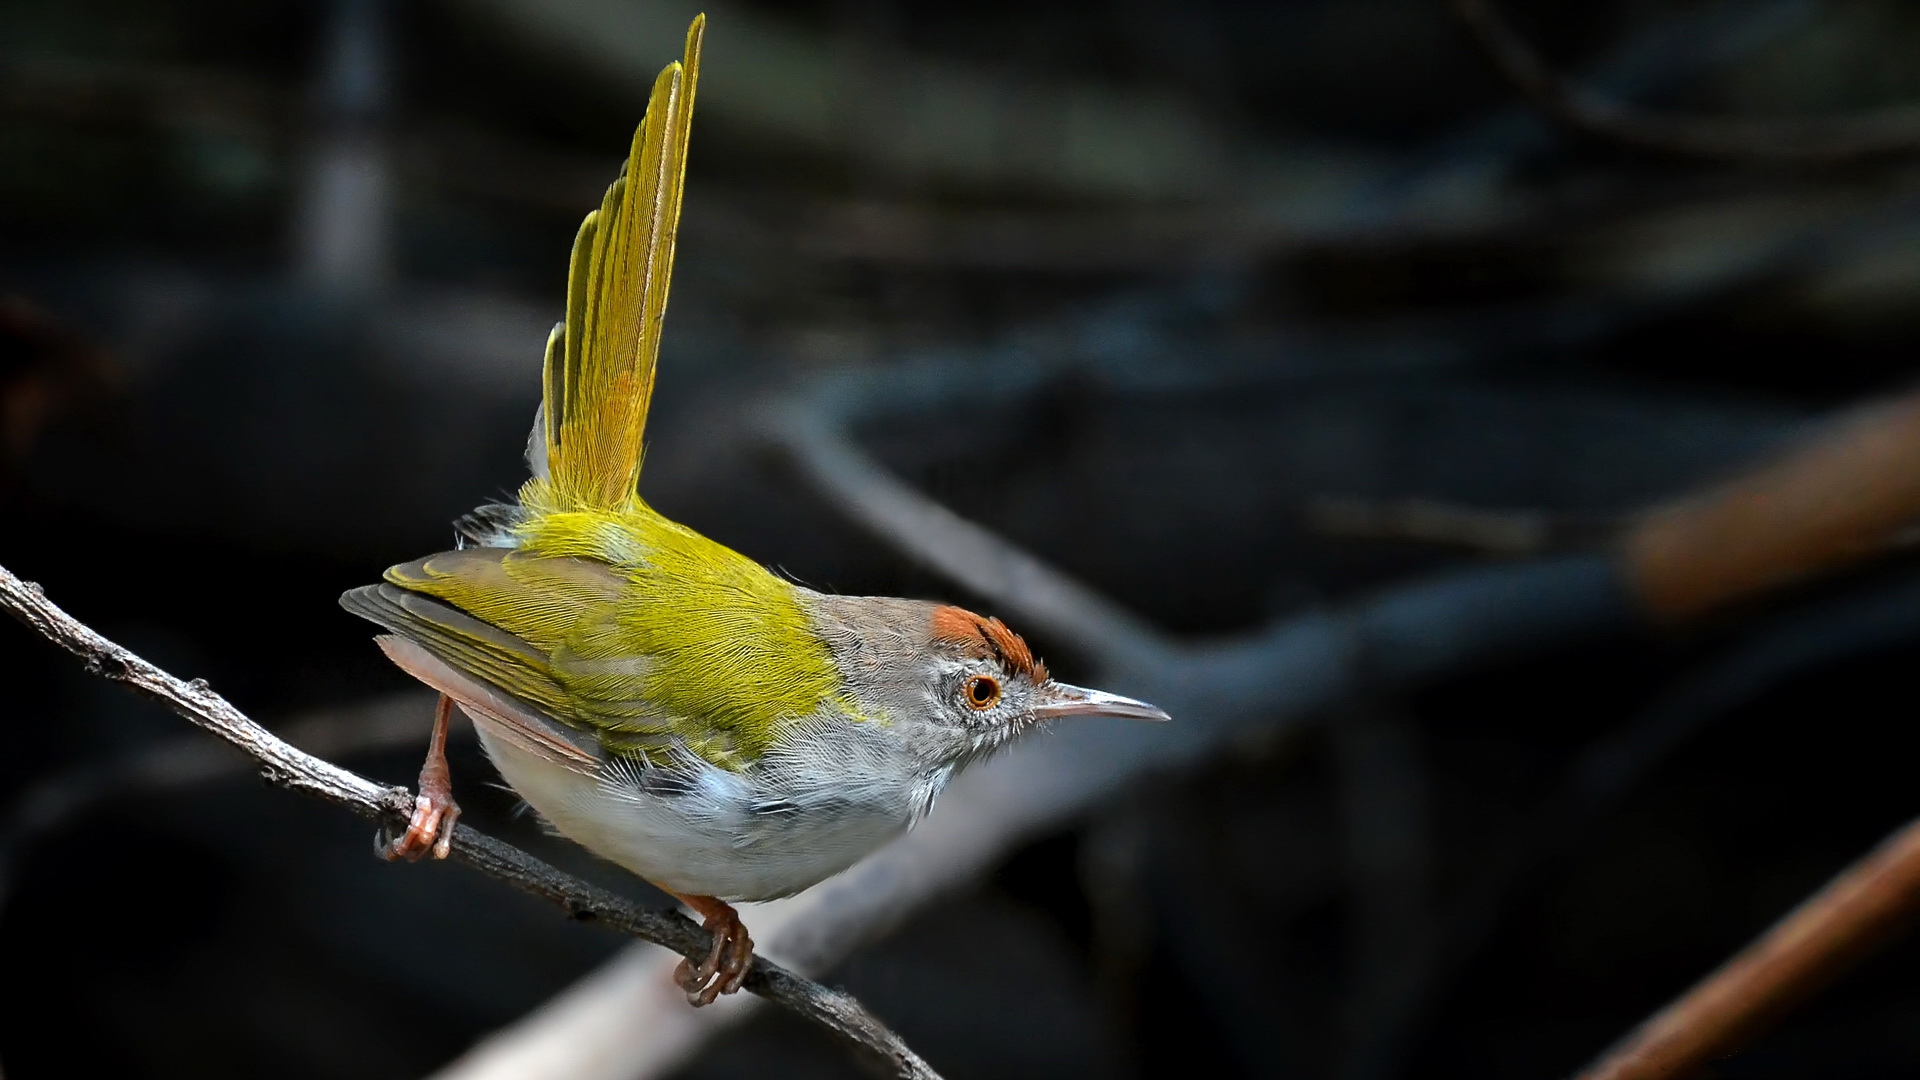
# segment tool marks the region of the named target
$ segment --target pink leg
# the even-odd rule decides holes
[[[445,746],[453,701],[442,694],[438,702],[428,753],[419,776],[419,791],[413,816],[405,833],[392,842],[383,852],[384,858],[415,861],[430,853],[434,859],[444,859],[448,856],[455,824],[461,812],[453,799]]]
[[[729,905],[713,897],[678,894],[667,890],[702,917],[703,925],[713,936],[712,949],[705,961],[696,966],[683,959],[674,972],[676,981],[686,993],[690,1004],[697,1007],[712,1003],[722,993],[730,994],[738,991],[752,967],[753,943],[737,912]]]

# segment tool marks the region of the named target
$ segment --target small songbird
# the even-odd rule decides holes
[[[462,522],[459,548],[387,569],[384,582],[346,592],[342,606],[390,631],[377,639],[389,659],[441,695],[413,818],[389,858],[446,857],[458,809],[452,799],[443,745],[453,704],[472,718],[485,751],[513,790],[558,832],[674,895],[703,918],[715,941],[703,964],[681,963],[676,977],[696,1006],[738,989],[751,964],[752,942],[729,902],[787,897],[841,871],[920,821],[955,772],[1046,720],[1077,715],[1166,720],[1147,703],[1056,682],[1026,644],[1002,623],[953,606],[904,599],[831,596],[802,587],[652,510],[636,489],[675,244],[704,16],[688,32],[685,60],[662,71],[622,172],[581,226],[573,247],[565,316],[547,340],[542,400],[528,448],[530,475],[514,504],[484,506]]]

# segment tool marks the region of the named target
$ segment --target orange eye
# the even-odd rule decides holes
[[[991,708],[1000,700],[1001,688],[998,682],[991,677],[977,675],[968,679],[964,687],[964,695],[967,704],[975,710],[985,710]]]

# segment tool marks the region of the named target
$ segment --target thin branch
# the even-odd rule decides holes
[[[811,484],[851,518],[935,570],[1020,617],[1022,625],[1097,656],[1119,660],[1163,656],[1171,647],[1164,635],[1104,595],[988,529],[966,519],[886,471],[854,445],[847,432],[847,417],[870,405],[872,395],[885,390],[872,381],[839,380],[792,404],[777,416],[770,432]],[[932,371],[917,371],[923,382],[940,383]]]
[[[1920,819],[1899,830],[1695,987],[1655,1015],[1579,1075],[1579,1080],[1662,1080],[1690,1075],[1713,1060],[1733,1052],[1772,1021],[1840,974],[1909,921],[1920,905]]]
[[[1309,500],[1304,515],[1307,526],[1319,534],[1347,538],[1399,540],[1453,546],[1493,555],[1517,557],[1542,555],[1556,549],[1604,546],[1623,522],[1600,515],[1576,515],[1537,509],[1490,509],[1428,499],[1375,500],[1327,495]]]
[[[199,679],[182,681],[90,629],[49,601],[38,585],[24,582],[0,566],[0,605],[30,628],[80,658],[88,671],[126,686],[219,737],[258,762],[265,777],[277,785],[344,806],[388,829],[403,824],[411,813],[413,797],[405,788],[384,786],[295,748],[246,716]],[[451,858],[561,906],[575,920],[599,922],[697,961],[707,955],[712,938],[681,913],[646,910],[624,898],[566,874],[511,845],[461,825],[454,834]],[[744,987],[792,1010],[884,1061],[897,1076],[921,1080],[939,1080],[936,1073],[851,996],[805,979],[758,957]]]
[[[1920,153],[1920,108],[1906,107],[1864,117],[1803,122],[1764,122],[1653,115],[1596,96],[1557,74],[1488,0],[1453,0],[1453,9],[1500,73],[1556,120],[1573,129],[1629,147],[1688,159],[1771,166],[1830,166]]]

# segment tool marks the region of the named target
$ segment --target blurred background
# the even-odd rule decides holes
[[[857,481],[833,477],[798,430],[812,416],[891,473],[1084,583],[1164,645],[1153,674],[1045,617],[1025,625],[1057,671],[1156,696],[1197,736],[1079,787],[1070,807],[1005,829],[990,870],[920,904],[830,970],[949,1078],[1559,1076],[1572,1071],[1914,813],[1912,675],[1920,655],[1920,573],[1898,529],[1920,502],[1880,508],[1788,572],[1760,571],[1702,599],[1683,595],[1749,532],[1681,531],[1680,571],[1652,556],[1648,509],[1752,471],[1849,410],[1908,391],[1920,336],[1920,166],[1893,152],[1790,167],[1651,152],[1559,126],[1501,77],[1444,0],[734,1],[712,4],[685,212],[643,493],[664,512],[817,588],[947,598],[1020,620],[1021,605],[861,517]],[[671,0],[12,0],[0,22],[0,562],[108,635],[346,766],[401,784],[415,774],[432,708],[334,599],[393,563],[451,545],[453,518],[514,488],[574,229],[618,168],[655,71],[677,54],[693,5]],[[7,749],[0,757],[0,1059],[8,1077],[425,1077],[614,957],[625,942],[458,867],[380,863],[360,820],[268,788],[177,719],[106,685],[10,622],[0,628]],[[1513,0],[1506,14],[1554,69],[1635,110],[1834,130],[1863,119],[1897,132],[1920,96],[1920,10],[1898,0]],[[1905,1077],[1920,1071],[1920,946],[1896,943],[1719,1069],[1727,1077]],[[675,1067],[686,1078],[861,1076],[842,1046],[769,1009]],[[540,834],[463,733],[453,767],[467,821],[650,903],[659,894]],[[1459,581],[1511,585],[1320,655],[1297,648]],[[1920,440],[1860,484],[1833,481],[1840,502],[1920,487]],[[1229,678],[1190,658],[1261,641],[1274,679]]]

